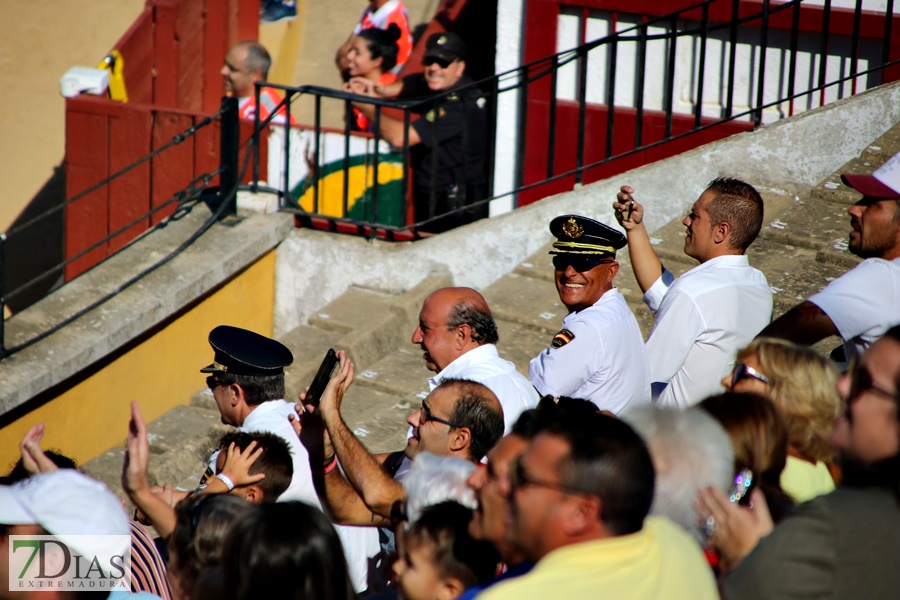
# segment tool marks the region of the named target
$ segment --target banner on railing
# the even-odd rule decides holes
[[[315,161],[316,139],[313,129],[290,128],[287,190],[305,212],[325,216],[375,222],[398,227],[406,224],[406,216],[403,212],[404,202],[402,153],[395,151],[385,141],[379,141],[377,148],[378,162],[377,194],[375,172],[376,141],[371,137],[350,135],[346,153],[344,133],[319,132],[319,160]],[[284,190],[285,184],[284,156],[285,150],[284,128],[274,127],[268,141],[269,148],[268,159],[269,186]],[[347,167],[345,192],[345,166]]]

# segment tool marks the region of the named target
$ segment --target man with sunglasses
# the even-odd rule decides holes
[[[891,326],[900,323],[900,153],[870,174],[842,174],[843,183],[864,196],[848,209],[851,225],[848,246],[851,253],[864,259],[860,264],[827,285],[824,289],[788,311],[763,330],[759,335],[785,338],[795,343],[811,345],[832,335],[838,335],[843,339],[844,358],[848,361],[855,359]]]
[[[412,171],[414,217],[420,232],[439,233],[488,216],[488,204],[480,204],[466,210],[461,209],[487,199],[486,153],[487,149],[487,102],[470,77],[465,74],[465,44],[460,36],[452,32],[435,33],[428,38],[423,59],[424,71],[383,88],[361,78],[353,78],[346,87],[355,93],[376,97],[433,100],[416,104],[412,110],[422,116],[405,128],[403,120],[381,113],[379,117],[379,135],[395,147],[402,148],[407,133]],[[375,123],[375,109],[372,104],[353,103],[371,123]]]
[[[873,344],[838,382],[837,388],[845,406],[836,420],[832,440],[840,455],[843,479],[836,490],[798,506],[773,529],[764,505],[751,509],[736,507],[721,496],[710,505],[716,521],[727,523],[730,536],[726,547],[733,549],[728,561],[736,566],[723,581],[723,594],[730,600],[746,598],[856,598],[879,599],[896,598],[900,583],[896,545],[900,534],[900,386],[900,328],[895,326]]]
[[[607,597],[640,600],[662,598],[718,599],[715,581],[698,545],[679,527],[664,517],[647,517],[654,494],[654,470],[648,450],[638,434],[623,421],[597,413],[559,419],[539,432],[509,469],[507,535],[511,543],[536,564],[528,574],[495,585],[477,597],[486,600]]]
[[[622,186],[613,206],[617,220],[626,231],[631,262],[638,285],[644,293],[643,301],[655,315],[654,325],[646,344],[649,361],[653,398],[658,404],[686,408],[722,391],[720,382],[732,369],[736,351],[749,343],[771,320],[773,303],[771,290],[763,273],[750,265],[746,252],[761,230],[763,218],[763,199],[752,185],[735,178],[715,178],[693,204],[683,222],[686,229],[683,253],[701,263],[677,278],[663,266],[651,243],[644,221],[644,207],[633,199],[634,188]]]
[[[222,422],[249,433],[272,433],[287,443],[292,458],[293,476],[287,490],[279,497],[279,501],[300,500],[321,508],[313,482],[307,451],[298,439],[287,417],[294,414],[294,404],[285,400],[284,368],[294,361],[290,350],[280,342],[248,330],[222,324],[211,331],[208,340],[215,354],[213,363],[200,370],[208,375],[207,384],[219,410]],[[377,535],[373,531],[347,527],[338,527],[355,589],[360,592],[366,589],[368,557],[378,553]],[[215,477],[217,452],[211,458],[205,479]]]
[[[590,400],[601,409],[617,414],[626,408],[650,401],[650,382],[648,361],[643,340],[637,321],[613,282],[619,266],[615,259],[616,251],[626,245],[626,239],[622,233],[600,222],[578,215],[563,215],[551,220],[550,231],[557,238],[552,251],[556,286],[560,300],[569,311],[551,344],[529,363],[529,378],[541,395],[564,396]]]

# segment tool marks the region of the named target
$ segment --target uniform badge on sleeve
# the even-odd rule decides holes
[[[555,335],[551,343],[551,348],[559,348],[567,344],[575,338],[575,335],[570,331],[566,329],[562,329]]]

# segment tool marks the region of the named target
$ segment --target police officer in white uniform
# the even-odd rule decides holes
[[[563,215],[551,220],[550,231],[557,238],[552,251],[556,285],[560,300],[569,311],[560,330],[553,338],[550,345],[530,362],[529,378],[540,394],[557,397],[564,396],[590,400],[601,409],[617,414],[628,407],[650,403],[650,370],[642,336],[636,320],[623,297],[612,284],[619,267],[615,259],[616,251],[626,245],[626,238],[622,233],[600,222],[579,215]]]

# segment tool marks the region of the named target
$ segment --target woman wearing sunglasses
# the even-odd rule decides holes
[[[830,438],[840,406],[840,400],[835,387],[839,372],[832,363],[811,349],[773,338],[758,338],[738,353],[736,366],[731,376],[723,379],[722,384],[729,391],[758,393],[769,397],[781,412],[787,425],[789,442],[787,463],[781,477],[781,487],[798,503],[832,491],[835,483],[828,466],[833,459],[834,453]]]

